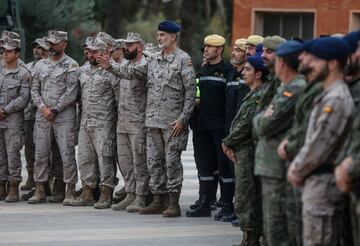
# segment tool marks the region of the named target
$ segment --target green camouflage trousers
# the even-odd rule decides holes
[[[255,150],[254,147],[244,147],[236,152],[236,158],[237,160],[234,166],[235,168],[235,212],[240,222],[240,226],[243,231],[245,230],[254,229],[261,233],[262,229],[262,219],[261,196],[261,186],[259,178],[260,177],[254,176],[254,154]]]
[[[280,179],[261,176],[262,194],[263,225],[263,229],[266,242],[268,246],[286,246],[291,245],[290,242],[287,223],[286,206],[286,194],[287,184],[285,180]]]

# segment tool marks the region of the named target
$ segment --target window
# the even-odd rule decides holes
[[[314,34],[314,13],[303,13],[281,12],[255,12],[254,33],[264,36],[279,35],[287,39],[293,37],[297,37],[305,39],[313,38]]]
[[[350,25],[350,31],[359,30],[360,28],[360,13],[356,12],[352,12],[351,14]]]

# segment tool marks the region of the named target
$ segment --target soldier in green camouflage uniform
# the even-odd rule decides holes
[[[286,137],[278,147],[278,153],[283,160],[288,161],[287,165],[297,154],[304,143],[306,132],[311,111],[312,111],[314,98],[322,91],[321,83],[308,83],[299,97],[295,107],[294,121]],[[293,245],[302,245],[302,223],[301,212],[302,208],[301,201],[301,193],[300,189],[293,187],[287,182],[286,203],[286,208],[288,227],[290,239]],[[315,42],[314,40],[308,40],[303,45],[303,51],[299,58],[300,62],[299,67],[299,72],[304,75],[308,82],[307,76],[309,75],[309,63],[313,60],[313,56],[310,52],[312,47]]]
[[[287,186],[285,176],[286,170],[285,161],[280,158],[276,150],[280,142],[284,137],[291,126],[295,108],[295,104],[302,90],[305,85],[305,81],[300,77],[297,71],[298,67],[298,57],[302,49],[302,45],[295,41],[288,41],[280,46],[276,52],[276,60],[275,67],[276,75],[281,79],[282,83],[267,109],[259,114],[254,118],[254,128],[259,138],[259,140],[256,151],[256,155],[255,174],[261,176],[262,190],[262,197],[264,228],[265,240],[269,246],[286,245],[290,245],[289,231],[287,226],[285,200],[286,202],[286,190]]]
[[[230,133],[223,141],[223,148],[224,152],[235,164],[235,212],[240,222],[240,229],[244,232],[241,246],[250,245],[259,245],[259,239],[262,228],[261,189],[259,178],[254,175],[254,164],[255,146],[252,137],[252,120],[255,115],[257,103],[261,100],[259,93],[262,87],[262,81],[266,78],[267,70],[263,65],[262,57],[259,55],[248,57],[243,73],[245,84],[249,86],[251,90],[242,101],[242,104],[235,117],[231,126]]]

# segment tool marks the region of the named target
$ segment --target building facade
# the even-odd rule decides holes
[[[233,42],[237,38],[242,37],[246,37],[252,34],[256,34],[264,36],[277,34],[286,38],[297,37],[306,39],[323,35],[338,33],[346,33],[353,30],[360,29],[360,0],[233,0],[233,15],[232,38]]]

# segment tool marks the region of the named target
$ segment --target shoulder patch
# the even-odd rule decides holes
[[[333,108],[329,106],[324,106],[323,108],[323,112],[327,113],[331,113],[333,110]]]
[[[283,94],[283,96],[288,97],[292,97],[293,95],[293,93],[288,91],[284,91]]]
[[[192,66],[193,64],[191,59],[189,59],[187,63],[188,66]]]

